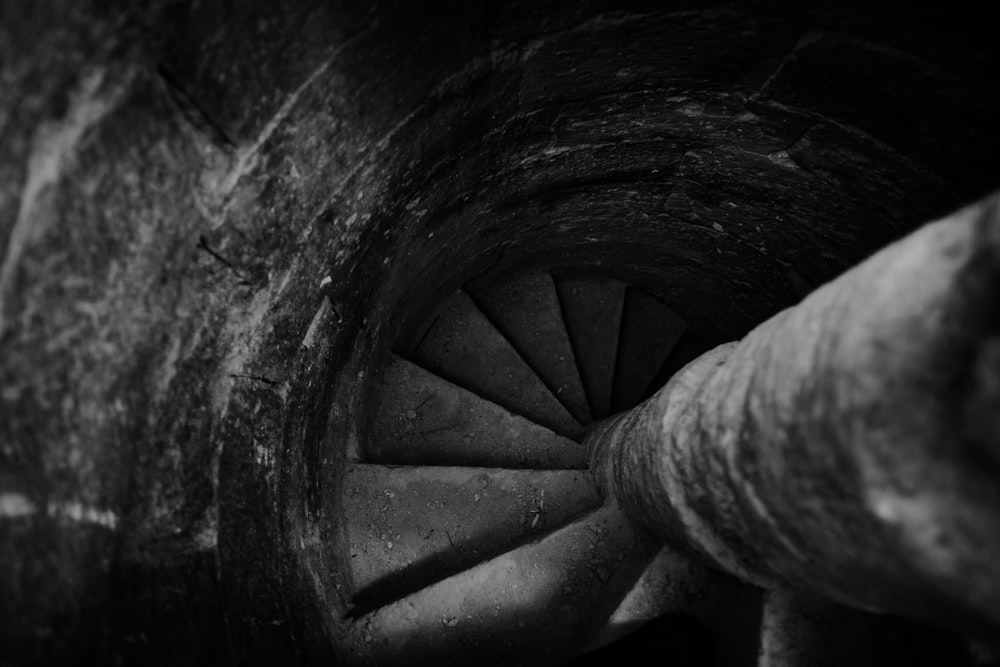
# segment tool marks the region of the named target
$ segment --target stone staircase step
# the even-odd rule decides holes
[[[588,424],[592,419],[573,351],[566,329],[555,284],[551,276],[544,273],[532,273],[502,284],[476,290],[470,294],[482,311],[503,334],[578,422]]]
[[[343,507],[355,607],[371,609],[397,599],[533,539],[538,539],[602,504],[602,498],[589,472],[579,471],[506,470],[464,467],[402,467],[361,464],[348,467],[344,482]]]
[[[365,460],[372,463],[408,465],[458,465],[503,468],[565,469],[586,469],[589,463],[586,449],[580,444],[537,424],[450,382],[394,354],[390,360],[376,393],[370,433],[364,449]]]
[[[354,646],[343,656],[345,664],[413,664],[544,665],[555,664],[582,650],[638,576],[645,562],[630,556],[648,553],[652,546],[645,535],[637,532],[618,510],[607,505],[536,542],[525,544],[355,620]]]
[[[705,601],[709,598],[718,575],[697,563],[688,556],[668,547],[661,547],[651,558],[638,579],[606,621],[591,648],[595,649],[609,644],[633,632],[655,618],[671,613],[704,614]]]
[[[544,384],[498,329],[494,327],[466,293],[461,290],[445,301],[436,314],[434,323],[411,353],[411,360],[438,375],[514,412],[567,437],[579,438],[583,428]]]
[[[556,279],[556,285],[567,329],[593,418],[602,419],[610,414],[611,398],[618,347],[619,332],[627,285],[621,282],[602,278],[589,277]]]
[[[629,288],[626,296],[621,325],[611,405],[612,413],[632,408],[639,403],[650,383],[666,360],[686,329],[686,325],[662,300],[640,289]]]
[[[710,345],[706,344],[698,334],[687,328],[644,392],[642,401],[654,394],[668,382],[671,377],[689,363],[710,349]]]

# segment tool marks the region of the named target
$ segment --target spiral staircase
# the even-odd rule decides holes
[[[766,665],[776,667],[822,664],[939,664],[940,655],[901,621],[819,604],[804,607],[793,595],[764,591],[704,567],[684,552],[659,542],[629,521],[602,493],[588,469],[589,455],[581,439],[589,424],[640,403],[705,348],[662,300],[638,287],[602,277],[557,276],[536,272],[485,287],[469,285],[448,297],[420,327],[399,341],[380,379],[360,459],[349,466],[343,482],[342,592],[347,600],[347,633],[339,654],[346,664],[559,664],[594,665],[625,656],[635,664],[707,665]],[[634,639],[614,642],[648,623]]]

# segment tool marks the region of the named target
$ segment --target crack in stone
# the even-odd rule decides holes
[[[233,273],[236,277],[240,279],[241,284],[250,285],[251,283],[248,277],[244,275],[236,265],[221,254],[209,246],[207,240],[204,236],[200,236],[197,246],[198,250],[206,253]]]
[[[225,152],[230,152],[234,150],[237,144],[197,101],[192,96],[166,66],[156,61],[154,65],[155,73],[166,89],[168,96],[181,119],[198,134],[206,138],[209,142]]]
[[[230,377],[236,379],[245,379],[265,384],[269,386],[276,386],[280,384],[280,382],[263,376],[250,374],[241,374],[235,373],[230,375]]]
[[[766,91],[782,73],[786,66],[794,60],[802,49],[810,45],[819,41],[824,35],[824,31],[814,28],[806,28],[801,34],[799,38],[791,47],[773,71],[767,78],[757,91],[748,96],[747,100],[756,102],[767,99]]]
[[[806,134],[816,129],[821,123],[825,123],[850,135],[862,145],[868,145],[881,152],[893,159],[898,161],[948,192],[953,192],[953,188],[941,177],[925,166],[919,160],[901,152],[860,128],[843,122],[817,111],[796,107],[771,100],[762,101],[758,103],[765,107],[810,119],[814,121],[786,150],[804,138]]]

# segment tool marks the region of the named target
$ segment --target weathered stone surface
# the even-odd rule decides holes
[[[408,595],[526,543],[537,541],[582,515],[601,506],[602,498],[588,471],[511,470],[444,466],[383,466],[363,464],[349,467],[345,476],[345,520],[349,541],[352,604],[367,611],[402,599]],[[525,590],[521,601],[530,601],[530,592]]]
[[[570,413],[578,423],[585,425],[593,421],[564,318],[555,282],[551,275],[538,273],[518,277],[502,284],[478,288],[467,288],[479,308],[502,333]]]
[[[565,437],[579,439],[582,427],[504,336],[487,318],[463,289],[446,300],[433,315],[434,322],[410,355],[416,363],[480,396],[555,432]]]
[[[728,572],[755,583],[796,587],[862,607],[891,611],[990,636],[1000,624],[1000,536],[996,529],[1000,514],[994,432],[975,423],[984,413],[969,409],[991,396],[999,369],[991,352],[999,332],[994,308],[1000,291],[1000,196],[994,195],[892,245],[752,331],[744,340],[718,347],[692,362],[641,408],[604,424],[588,439],[610,492],[636,517],[665,537],[689,546]]]
[[[654,549],[652,542],[614,507],[603,507],[540,540],[519,547],[437,583],[358,619],[345,646],[344,661],[348,665],[385,664],[406,660],[414,664],[439,664],[443,662],[508,661],[524,665],[545,665],[583,650],[608,614],[638,575]],[[526,599],[525,590],[533,591]]]
[[[397,465],[465,465],[504,468],[563,469],[586,469],[589,464],[588,451],[578,442],[571,440],[461,388],[399,357],[392,357],[378,386],[371,414],[371,424],[366,434],[362,455],[367,462]]]
[[[593,647],[604,646],[632,632],[653,619],[668,614],[704,612],[718,579],[722,576],[691,559],[688,555],[668,546],[661,549],[646,565],[641,575],[608,618],[593,642]]]

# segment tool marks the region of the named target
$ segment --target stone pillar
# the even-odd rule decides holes
[[[792,307],[764,322],[739,342],[719,346],[688,365],[647,402],[602,424],[588,435],[595,468],[625,511],[669,541],[685,544],[718,567],[754,583],[808,590],[854,606],[897,612],[972,631],[994,631],[1000,623],[1000,196],[993,195],[888,247]]]

